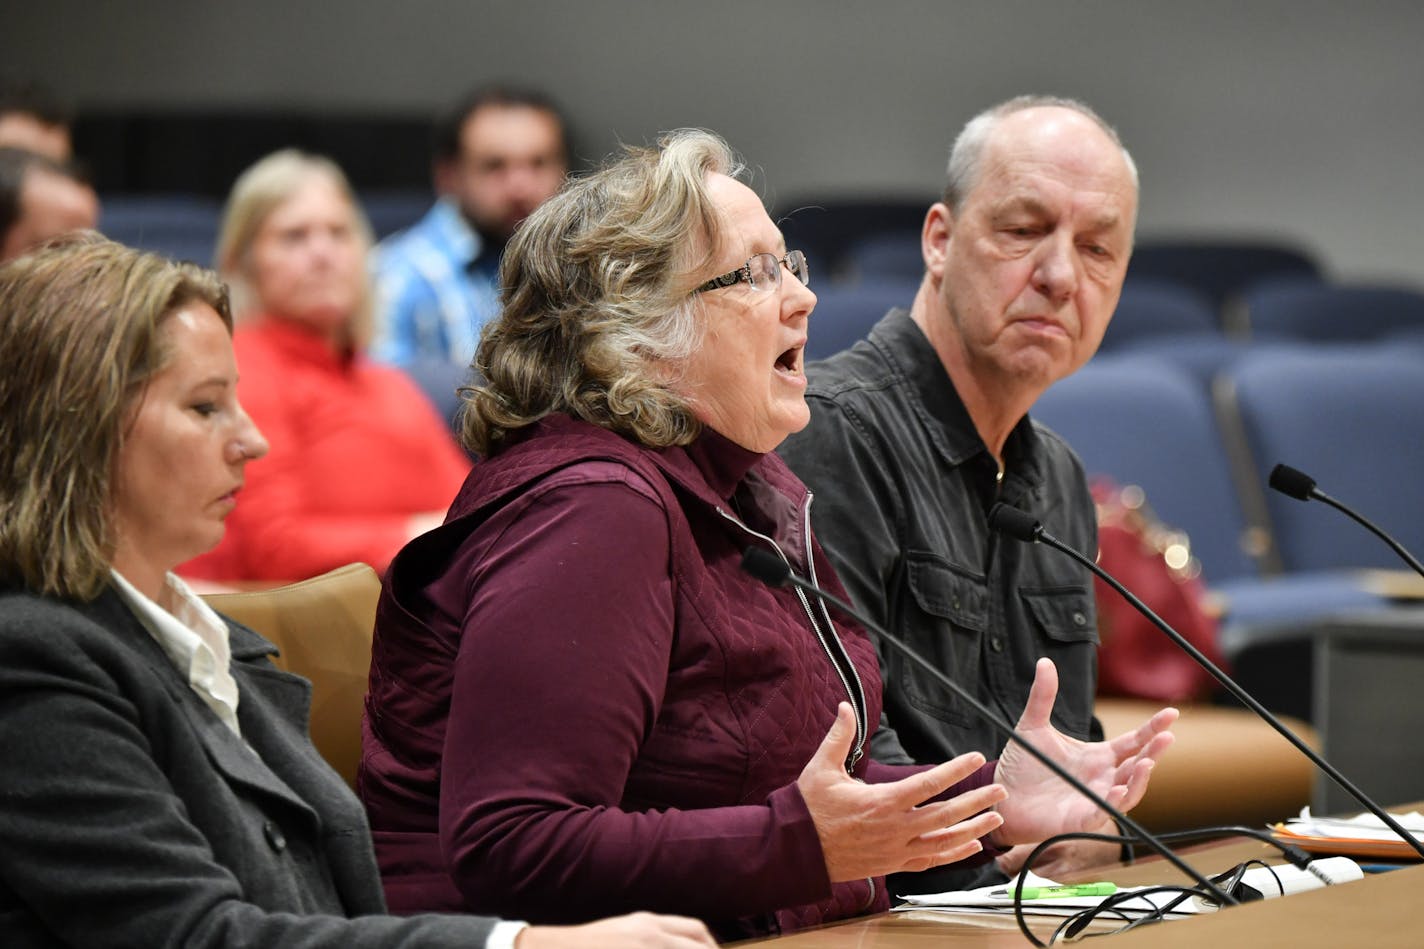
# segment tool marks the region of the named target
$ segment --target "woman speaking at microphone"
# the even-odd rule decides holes
[[[379,605],[360,790],[371,817],[388,897],[395,910],[501,908],[536,921],[569,922],[636,908],[700,916],[722,939],[785,931],[888,907],[883,874],[982,857],[985,850],[1098,823],[1091,805],[1017,754],[990,765],[970,754],[930,769],[876,765],[865,753],[881,709],[875,652],[863,632],[793,591],[766,587],[738,569],[743,549],[759,545],[843,597],[844,592],[809,529],[809,493],[772,451],[808,421],[802,358],[814,302],[806,258],[785,242],[719,137],[683,130],[571,183],[528,218],[505,251],[504,311],[485,331],[474,367],[486,382],[466,395],[464,443],[481,456],[440,528],[411,543],[395,558]],[[1057,680],[1047,664],[1020,725],[1112,803],[1129,807],[1141,797],[1154,758],[1167,745],[1168,712],[1112,743],[1078,744],[1048,726]]]

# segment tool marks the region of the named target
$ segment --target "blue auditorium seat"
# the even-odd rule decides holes
[[[845,349],[866,336],[871,328],[893,307],[910,308],[919,285],[919,280],[909,281],[873,281],[847,285],[819,285],[813,281],[812,287],[819,299],[810,317],[806,350],[806,359],[822,359]]]
[[[222,206],[215,200],[204,196],[180,194],[108,194],[102,197],[99,230],[111,239],[139,249],[159,253],[174,259],[190,261],[208,267],[213,266]]]
[[[1242,295],[1243,310],[1253,336],[1297,339],[1320,342],[1358,342],[1379,339],[1398,333],[1424,333],[1424,292],[1402,286],[1325,284],[1292,279],[1270,281],[1253,286]]]

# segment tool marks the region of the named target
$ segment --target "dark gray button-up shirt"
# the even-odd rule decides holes
[[[1029,511],[1053,535],[1093,557],[1097,549],[1094,509],[1081,463],[1060,437],[1025,417],[1004,444],[1005,470],[1000,482],[997,463],[981,440],[935,351],[905,310],[893,310],[856,346],[810,367],[811,424],[779,449],[792,468],[817,495],[812,510],[814,528],[855,602],[1012,723],[1022,711],[1038,657],[1051,656],[1060,671],[1060,689],[1053,717],[1061,731],[1083,739],[1102,736],[1092,714],[1096,680],[1097,633],[1091,574],[1050,547],[1027,545],[989,531],[986,511],[999,499]],[[922,669],[880,643],[885,695],[881,730],[872,745],[872,755],[888,763],[935,763],[975,749],[994,759],[1006,744],[1003,736]]]

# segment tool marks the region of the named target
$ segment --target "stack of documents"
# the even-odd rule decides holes
[[[1349,818],[1314,818],[1307,807],[1302,809],[1300,817],[1274,826],[1271,831],[1276,838],[1311,852],[1400,860],[1416,860],[1420,857],[1410,846],[1372,814],[1363,814]],[[1403,813],[1390,812],[1390,816],[1419,840],[1424,841],[1424,816],[1417,812]]]

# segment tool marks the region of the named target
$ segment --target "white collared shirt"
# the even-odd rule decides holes
[[[231,654],[228,627],[224,621],[176,575],[169,572],[164,580],[174,596],[176,612],[170,613],[136,589],[118,571],[111,568],[111,574],[120,595],[161,647],[180,673],[184,674],[191,688],[236,735],[241,736],[237,715],[239,697],[237,685],[230,671]]]
[[[168,612],[136,589],[118,571],[111,568],[111,574],[120,595],[161,647],[180,673],[184,673],[191,688],[235,734],[241,737],[237,716],[238,689],[230,670],[231,655],[228,627],[222,619],[176,575],[167,573],[165,582],[174,595],[176,615]],[[523,921],[498,921],[487,938],[484,949],[512,949],[516,936],[529,925]]]

